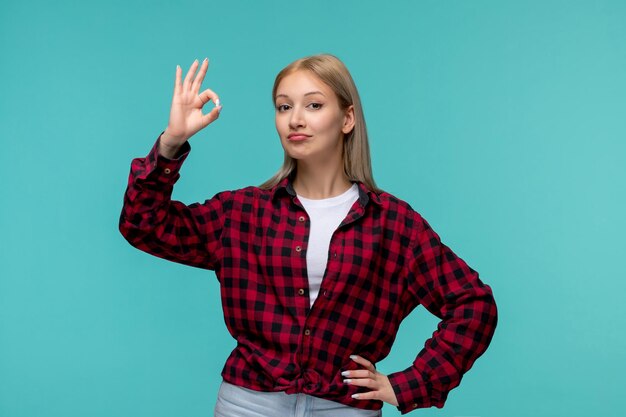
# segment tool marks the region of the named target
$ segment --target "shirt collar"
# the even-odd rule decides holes
[[[282,180],[270,190],[272,200],[281,194],[286,192],[290,196],[294,197],[297,195],[293,186],[293,176],[291,175]],[[360,204],[364,207],[370,200],[379,205],[382,205],[380,198],[376,193],[371,190],[361,181],[351,181],[357,183],[358,187]]]

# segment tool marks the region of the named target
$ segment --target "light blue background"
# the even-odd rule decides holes
[[[490,348],[450,394],[445,408],[414,411],[419,416],[622,416],[626,407],[624,388],[626,366],[624,241],[626,204],[626,3],[622,1],[279,1],[154,1],[121,0],[105,2],[67,1],[3,1],[0,6],[0,179],[0,417],[63,416],[211,416],[223,363],[234,344],[224,328],[215,273],[163,261],[132,248],[118,232],[117,225],[131,160],[145,155],[167,123],[176,63],[186,72],[194,58],[212,60],[204,85],[219,92],[224,106],[220,120],[191,139],[192,148],[173,196],[187,203],[202,201],[218,191],[263,183],[282,163],[282,150],[274,129],[271,87],[276,72],[296,58],[320,52],[334,52],[348,65],[360,90],[370,134],[374,174],[379,186],[409,202],[494,291],[499,308],[499,325]],[[405,321],[390,356],[378,366],[385,373],[407,368],[438,322],[421,307]],[[385,406],[385,416],[400,415],[393,406]]]

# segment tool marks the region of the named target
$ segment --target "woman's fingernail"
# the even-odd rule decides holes
[[[220,107],[220,100],[218,99],[215,100],[215,105],[216,107]]]
[[[350,359],[355,360],[356,360],[357,356],[358,355],[350,355]]]
[[[351,371],[344,371],[340,374],[343,376],[349,376],[350,372]]]
[[[358,399],[359,398],[359,394],[353,394],[351,397],[355,399]]]
[[[352,380],[350,379],[344,379],[343,382],[347,384],[351,383]]]

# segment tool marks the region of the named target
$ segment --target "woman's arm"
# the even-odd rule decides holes
[[[169,159],[159,154],[158,150],[162,135],[160,135],[149,154],[144,158],[136,158],[132,162],[118,229],[128,242],[135,247],[150,254],[172,261],[206,269],[214,270],[217,265],[225,210],[229,208],[231,192],[225,191],[217,194],[202,204],[196,203],[187,206],[181,202],[171,200],[172,187],[179,177],[179,171],[191,148],[187,142],[180,149],[181,155],[176,159]]]
[[[416,408],[436,406],[442,408],[450,390],[459,385],[463,374],[469,370],[477,358],[482,355],[488,346],[494,333],[497,321],[497,311],[491,288],[481,281],[477,272],[472,269],[448,247],[442,243],[439,237],[425,220],[416,214],[419,218],[417,224],[419,225],[413,244],[410,249],[410,259],[406,302],[411,308],[418,303],[423,305],[429,311],[441,319],[437,329],[417,356],[411,367],[388,376],[399,403],[398,409],[404,414]]]
[[[171,200],[172,187],[179,177],[179,171],[191,148],[187,139],[217,119],[221,110],[218,97],[215,93],[208,89],[199,94],[199,89],[208,67],[208,60],[205,59],[197,75],[193,77],[199,63],[195,60],[184,80],[180,80],[182,71],[177,65],[169,123],[145,158],[133,159],[118,228],[123,236],[134,246],[153,255],[177,262],[208,269],[214,269],[217,262],[224,211],[231,192],[221,192],[203,204],[197,203],[188,206],[180,202]],[[202,107],[212,99],[217,106],[206,115],[202,114]]]

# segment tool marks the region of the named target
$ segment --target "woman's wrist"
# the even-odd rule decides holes
[[[160,138],[158,150],[159,154],[169,159],[173,159],[175,157],[182,146],[182,143],[177,143],[176,139],[172,139],[172,138],[168,133],[166,129]]]

